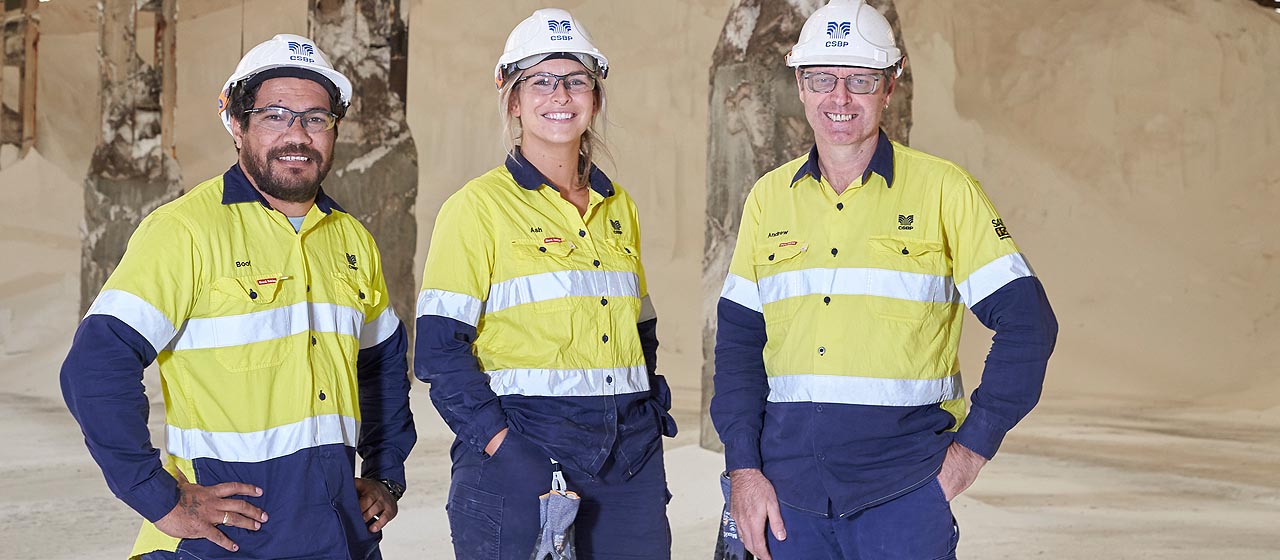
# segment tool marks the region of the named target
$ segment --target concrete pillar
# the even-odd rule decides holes
[[[309,0],[309,33],[337,69],[351,79],[354,92],[352,105],[340,125],[332,169],[324,184],[325,190],[372,232],[383,256],[383,267],[395,312],[408,325],[412,324],[417,288],[413,268],[417,231],[414,211],[417,192],[417,151],[405,117],[408,39],[406,22],[401,18],[400,0]]]
[[[86,310],[122,257],[128,240],[142,218],[159,206],[182,194],[180,171],[174,155],[172,135],[162,133],[163,123],[173,123],[174,75],[174,40],[172,35],[176,22],[176,0],[101,0],[98,5],[100,12],[99,68],[101,84],[100,99],[102,124],[86,180],[84,239],[82,257],[81,310]],[[136,30],[138,11],[155,11],[157,43],[154,64],[145,63],[138,54]]]

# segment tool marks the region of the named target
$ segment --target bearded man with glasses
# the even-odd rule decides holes
[[[381,529],[398,514],[397,500],[405,490],[404,461],[416,440],[408,399],[406,330],[391,308],[375,242],[365,228],[322,191],[321,184],[331,167],[338,123],[351,101],[352,87],[307,37],[279,34],[247,52],[223,89],[218,108],[238,151],[238,163],[146,216],[131,239],[126,253],[81,323],[61,373],[64,397],[113,493],[146,519],[130,556],[147,560],[178,558],[380,558]],[[149,404],[141,382],[145,366],[158,363],[165,401],[166,456],[151,445],[147,424]],[[355,477],[355,455],[362,456],[362,478]]]
[[[833,0],[809,18],[788,58],[815,142],[810,152],[762,176],[747,198],[734,254],[719,304],[712,419],[723,443],[730,486],[730,509],[745,547],[761,559],[954,559],[959,532],[948,503],[973,483],[981,467],[994,456],[1003,438],[1037,403],[1058,327],[1042,286],[977,181],[955,164],[891,141],[880,126],[904,62],[888,21],[862,0]],[[965,306],[996,333],[981,380],[967,408],[956,355]]]

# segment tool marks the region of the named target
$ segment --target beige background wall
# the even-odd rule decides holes
[[[1280,301],[1279,278],[1280,142],[1280,15],[1244,0],[1031,0],[995,3],[978,0],[897,0],[915,81],[913,146],[959,162],[981,180],[1048,289],[1063,328],[1042,405],[1014,434],[974,488],[952,505],[966,528],[963,557],[1055,557],[1270,558],[1279,547],[1280,489],[1272,475],[1280,450]],[[0,414],[0,439],[14,443],[0,461],[0,557],[119,557],[132,541],[138,517],[109,494],[61,401],[56,375],[75,327],[83,180],[98,129],[97,27],[94,0],[56,0],[41,4],[37,153],[0,170],[0,256]],[[731,0],[575,0],[561,3],[587,24],[613,64],[609,87],[614,162],[604,167],[636,197],[644,227],[644,257],[660,319],[663,369],[673,382],[682,435],[667,446],[677,558],[708,558],[718,510],[719,457],[695,448],[698,389],[708,64]],[[405,0],[410,29],[408,116],[419,151],[419,250],[411,257],[421,267],[436,209],[463,182],[502,162],[491,70],[508,30],[544,2]],[[278,32],[306,33],[306,0],[215,2],[180,2],[178,38],[178,157],[187,186],[222,172],[235,159],[231,143],[214,113],[217,92],[244,50]],[[421,438],[410,464],[411,492],[386,546],[390,557],[446,557],[447,432],[418,383],[413,396]],[[971,323],[962,354],[967,386],[975,387],[989,333]],[[154,405],[153,429],[163,409]]]

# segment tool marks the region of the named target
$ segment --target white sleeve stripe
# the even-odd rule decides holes
[[[761,299],[758,285],[754,282],[733,274],[728,274],[725,280],[721,297],[759,313],[763,312]]]
[[[120,290],[104,290],[96,298],[86,314],[85,318],[92,315],[101,315],[115,317],[135,330],[149,342],[157,354],[165,348],[177,333],[177,329],[159,309],[136,295]]]
[[[417,303],[417,317],[428,315],[440,316],[453,319],[475,327],[481,314],[482,302],[477,298],[465,294],[433,289],[425,289],[420,292]]]
[[[1018,253],[1012,253],[996,259],[988,263],[972,273],[964,281],[959,283],[957,287],[963,302],[971,309],[988,296],[1010,282],[1019,278],[1035,276],[1034,272],[1022,254]]]
[[[647,321],[657,319],[656,311],[651,301],[650,297],[647,295],[641,299],[641,309],[636,323],[642,323]]]
[[[382,343],[394,335],[400,325],[400,320],[389,303],[384,311],[372,321],[364,325],[360,337],[360,346],[362,350]]]

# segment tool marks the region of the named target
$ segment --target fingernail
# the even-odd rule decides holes
[[[268,514],[265,512],[263,512],[261,516],[261,521],[266,522],[268,519]]]
[[[231,548],[231,551],[236,552],[234,551],[238,551],[238,545],[234,544],[233,544]]]
[[[263,494],[263,490],[260,488],[256,487],[255,489],[258,496],[260,496]]]
[[[260,529],[260,523],[256,522],[255,521],[254,528],[256,530]]]
[[[779,531],[775,533],[777,540],[781,541],[786,539],[786,535],[785,531]]]

